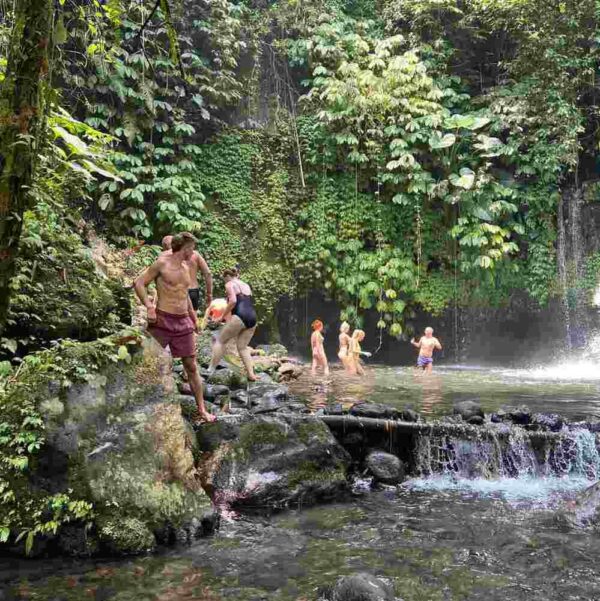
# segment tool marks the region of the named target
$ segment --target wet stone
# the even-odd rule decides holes
[[[397,409],[380,403],[369,403],[365,402],[353,406],[350,410],[350,414],[357,417],[384,419],[397,419],[401,416],[401,412]]]
[[[509,407],[503,408],[508,419],[510,421],[514,424],[519,425],[527,425],[531,423],[532,415],[530,410],[527,406],[523,405],[518,407]]]
[[[468,424],[473,425],[483,425],[484,423],[484,418],[479,415],[475,415],[466,420]]]
[[[228,387],[224,385],[217,385],[205,384],[203,387],[203,392],[204,398],[211,401],[219,396],[229,394],[230,391]]]
[[[393,588],[390,583],[384,580],[365,573],[361,573],[354,575],[341,577],[333,587],[320,589],[318,593],[320,601],[395,601],[395,597]]]
[[[466,400],[467,401],[462,401],[455,404],[453,410],[453,415],[459,415],[465,421],[469,422],[470,419],[477,417],[484,418],[484,413],[480,405],[476,401]]]
[[[379,482],[393,485],[401,483],[405,477],[405,467],[402,461],[397,456],[378,450],[370,452],[365,460],[365,464],[369,473]]]
[[[274,398],[264,398],[259,401],[250,411],[254,414],[270,413],[278,411],[283,408],[282,402]]]
[[[407,406],[401,413],[400,420],[407,422],[418,422],[420,418],[419,413]]]
[[[560,431],[563,427],[565,423],[564,418],[556,414],[534,414],[530,423],[538,429],[547,430],[551,431],[556,432]]]

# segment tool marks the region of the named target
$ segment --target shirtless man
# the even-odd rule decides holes
[[[195,333],[197,329],[196,313],[188,294],[191,278],[188,262],[193,255],[196,240],[189,232],[173,236],[171,252],[161,254],[158,259],[135,280],[134,287],[137,295],[147,309],[148,331],[164,349],[168,344],[173,357],[182,358],[182,363],[195,398],[201,423],[215,421],[216,417],[208,412],[204,404],[202,385],[196,363]],[[151,282],[156,282],[158,297],[156,307],[152,298],[148,296],[146,289]]]
[[[442,346],[437,338],[433,337],[433,328],[427,327],[425,330],[424,334],[417,343],[414,338],[410,340],[412,345],[419,349],[419,354],[417,362],[417,367],[422,368],[427,373],[432,373],[433,357],[433,353],[434,349],[441,350]]]
[[[198,270],[202,273],[205,282],[206,292],[206,298],[205,303],[208,308],[212,301],[212,290],[213,286],[212,275],[207,263],[203,257],[195,249],[192,255],[186,262],[190,270],[191,286],[188,292],[195,311],[199,310],[200,292],[198,286]],[[162,245],[163,251],[160,256],[171,253],[171,247],[173,236],[168,235],[162,238]]]

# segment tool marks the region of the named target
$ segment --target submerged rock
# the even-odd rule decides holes
[[[405,467],[403,463],[397,456],[378,450],[374,450],[369,453],[365,460],[365,465],[369,474],[373,476],[376,481],[386,484],[394,485],[402,482],[405,477]]]
[[[531,425],[537,429],[547,430],[557,432],[561,430],[565,424],[565,419],[557,414],[534,414],[531,421]]]
[[[320,601],[395,601],[395,598],[393,586],[387,581],[365,573],[360,573],[355,575],[341,577],[333,587],[322,588],[318,592]]]
[[[350,462],[350,456],[337,442],[325,424],[315,420],[307,420],[288,415],[252,415],[246,414],[221,419],[213,424],[204,425],[198,429],[197,436],[200,449],[206,452],[200,469],[203,486],[217,504],[248,510],[268,510],[297,504],[307,505],[319,501],[339,498],[348,491],[346,470]]]
[[[532,420],[532,415],[530,410],[527,406],[523,405],[518,407],[510,406],[503,406],[496,412],[492,418],[492,421],[497,423],[504,422],[510,422],[517,425],[529,425]]]
[[[386,404],[364,402],[354,405],[350,410],[350,414],[357,417],[385,419],[399,419],[401,416],[401,411],[396,408],[385,405]]]
[[[455,404],[453,408],[453,415],[459,415],[465,421],[469,422],[472,418],[480,417],[483,424],[484,413],[479,403],[475,401],[469,400],[464,400],[466,401],[461,401]]]

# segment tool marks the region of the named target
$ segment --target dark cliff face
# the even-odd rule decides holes
[[[443,344],[443,351],[437,355],[438,362],[447,364],[464,363],[475,365],[528,365],[555,358],[564,347],[566,338],[561,303],[555,299],[545,308],[539,308],[523,294],[517,294],[508,306],[500,308],[474,307],[470,308],[448,309],[439,317],[433,317],[420,311],[410,323],[416,333],[420,333],[430,325]],[[325,322],[325,347],[329,357],[333,359],[337,354],[340,306],[314,292],[305,298],[292,301],[288,299],[279,302],[277,313],[281,341],[292,352],[302,356],[308,356],[310,352],[310,322],[317,317]],[[381,334],[376,325],[379,317],[376,312],[366,314],[364,328],[367,335],[362,347],[370,352],[378,349],[371,362],[395,365],[410,365],[415,362],[416,352],[409,343],[410,335],[398,339],[386,333]]]

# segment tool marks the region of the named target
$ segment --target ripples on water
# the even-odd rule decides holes
[[[509,369],[472,366],[437,366],[430,376],[408,367],[370,366],[364,378],[348,376],[340,369],[333,369],[329,379],[313,378],[307,373],[290,385],[291,391],[305,399],[311,409],[316,410],[334,402],[341,402],[349,406],[358,401],[380,402],[401,408],[409,405],[427,417],[434,418],[450,413],[455,402],[462,400],[474,400],[479,401],[486,412],[492,412],[504,405],[528,405],[532,411],[558,413],[572,420],[582,420],[600,416],[600,364],[589,364],[580,362],[576,365],[564,364],[527,369]]]

